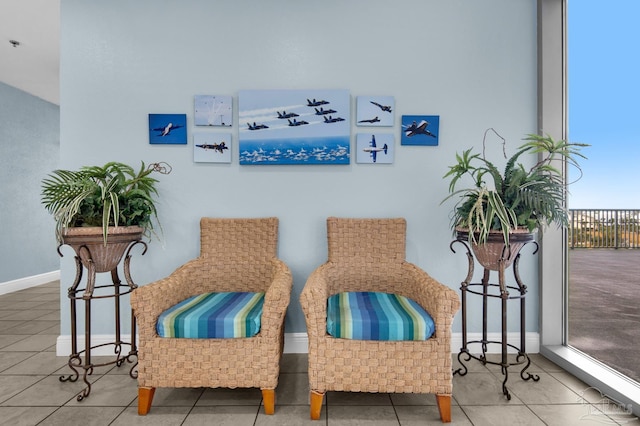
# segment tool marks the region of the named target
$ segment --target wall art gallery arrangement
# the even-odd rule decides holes
[[[390,164],[394,163],[395,135],[385,131],[385,127],[395,127],[395,100],[393,96],[356,96],[355,125],[362,128],[355,136],[355,154],[351,150],[351,139],[350,94],[348,90],[290,90],[241,90],[238,96],[238,151],[234,150],[232,134],[228,132],[214,132],[207,129],[226,128],[233,126],[234,105],[232,95],[194,95],[193,124],[197,130],[193,132],[193,161],[197,163],[232,163],[232,152],[238,152],[239,165],[264,165],[317,164],[337,165],[350,164],[352,156],[358,164]],[[440,117],[436,115],[401,115],[401,145],[435,146],[439,144]],[[188,144],[187,131],[187,114],[149,114],[149,144]],[[363,127],[372,127],[369,132]]]

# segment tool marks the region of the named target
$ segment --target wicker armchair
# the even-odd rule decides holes
[[[199,257],[183,265],[166,278],[136,289],[131,295],[131,304],[139,325],[138,372],[138,414],[145,415],[150,410],[155,387],[212,387],[245,388],[256,387],[262,390],[265,414],[273,414],[275,407],[275,389],[278,383],[280,361],[283,348],[284,318],[290,299],[292,277],[289,268],[277,258],[278,218],[242,219],[226,219],[202,218],[200,223],[201,231],[201,249]],[[209,339],[187,338],[163,338],[156,333],[157,318],[163,311],[192,296],[208,292],[229,292],[265,292],[260,332],[252,338]]]
[[[329,391],[403,393],[435,393],[442,422],[451,422],[452,367],[451,348],[451,329],[453,318],[460,305],[457,293],[433,279],[427,273],[405,260],[406,221],[402,219],[353,219],[327,218],[328,246],[328,261],[319,267],[309,276],[300,298],[307,325],[309,348],[309,370],[311,418],[319,420],[324,392]],[[431,314],[436,326],[435,334],[431,338],[421,341],[389,341],[355,340],[334,338],[327,333],[327,299],[332,295],[345,291],[354,292],[368,291],[398,294],[413,299]]]

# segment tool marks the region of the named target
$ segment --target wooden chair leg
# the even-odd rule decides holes
[[[436,395],[437,403],[442,423],[451,423],[451,395]]]
[[[153,397],[155,392],[155,388],[151,387],[138,387],[138,415],[146,415],[150,410],[152,403]]]
[[[263,402],[265,414],[269,415],[273,415],[275,411],[275,389],[262,389]]]
[[[319,420],[321,415],[322,406],[323,402],[324,392],[318,392],[312,390],[310,393],[310,418],[313,420]]]

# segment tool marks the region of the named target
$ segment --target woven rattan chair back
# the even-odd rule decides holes
[[[328,261],[334,263],[350,263],[361,260],[369,264],[382,263],[398,263],[404,261],[405,257],[406,235],[406,222],[405,218],[379,219],[361,219],[328,217],[327,222],[328,250]]]
[[[259,262],[268,259],[276,258],[277,254],[278,230],[278,221],[277,217],[261,218],[233,219],[227,218],[205,218],[200,221],[201,234],[200,239],[201,246],[200,253],[201,257],[214,257],[220,262],[241,263],[245,261]]]

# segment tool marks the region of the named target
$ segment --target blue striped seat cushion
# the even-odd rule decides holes
[[[414,301],[410,299],[399,295],[377,292],[343,292],[332,296],[328,299],[327,312],[327,331],[332,337],[359,340],[381,340],[388,341],[411,340],[425,340],[432,336],[435,330],[435,324],[429,313]]]
[[[218,293],[206,293],[189,298],[168,309],[159,316],[156,327],[158,335],[162,337],[191,338],[237,338],[252,337],[260,331],[260,323],[264,300],[264,293],[240,292],[222,292]]]

